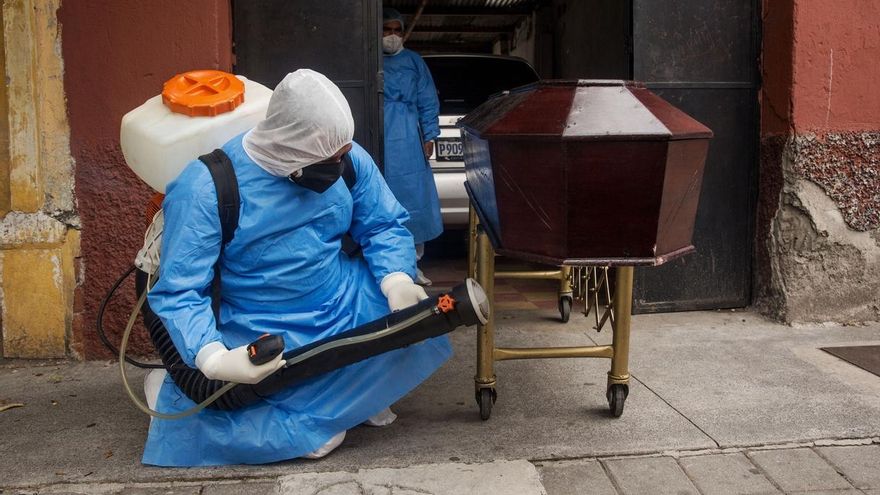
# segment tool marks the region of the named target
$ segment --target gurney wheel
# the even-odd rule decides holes
[[[572,298],[569,296],[563,296],[559,298],[558,305],[559,313],[560,311],[561,321],[566,324],[569,321],[571,312],[572,304]]]
[[[497,398],[497,394],[494,388],[482,388],[477,391],[477,402],[480,408],[480,416],[483,421],[490,419],[492,407]]]
[[[607,391],[607,397],[611,413],[615,417],[621,417],[626,399],[628,394],[628,386],[623,384],[612,384]]]

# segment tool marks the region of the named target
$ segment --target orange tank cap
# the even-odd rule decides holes
[[[164,83],[162,95],[163,103],[173,112],[191,116],[214,116],[231,111],[244,102],[244,83],[232,74],[216,70],[197,70],[178,74]]]

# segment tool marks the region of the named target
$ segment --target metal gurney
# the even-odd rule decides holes
[[[514,359],[587,357],[611,359],[606,393],[613,416],[621,416],[628,393],[630,324],[634,265],[654,266],[695,251],[691,241],[711,131],[636,82],[595,81],[544,81],[499,95],[470,113],[459,123],[463,136],[467,181],[466,186],[471,204],[471,247],[469,271],[486,290],[490,302],[494,302],[495,254],[559,267],[560,273],[568,273],[575,293],[588,298],[587,309],[596,308],[597,328],[609,322],[613,331],[613,343],[605,346],[536,348],[495,348],[495,317],[478,327],[476,393],[482,419],[488,419],[497,395],[494,362]]]

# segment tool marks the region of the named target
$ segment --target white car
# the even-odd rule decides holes
[[[463,116],[487,100],[491,95],[539,80],[539,76],[527,61],[518,57],[470,54],[445,54],[441,55],[424,55],[423,58],[431,71],[438,93],[440,104],[439,124],[441,133],[435,140],[434,153],[429,159],[439,196],[444,228],[465,228],[468,223],[468,199],[464,188],[465,176],[461,135],[456,125]]]

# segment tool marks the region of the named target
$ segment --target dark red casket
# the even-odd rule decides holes
[[[578,81],[544,81],[507,92],[483,104],[459,122],[463,136],[468,193],[498,253],[554,264],[656,265],[693,251],[692,235],[711,130],[637,83],[621,81],[582,80]]]

